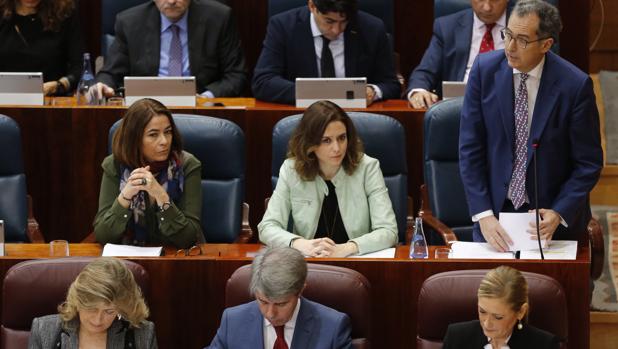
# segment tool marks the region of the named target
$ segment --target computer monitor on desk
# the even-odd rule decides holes
[[[167,106],[181,106],[196,107],[196,82],[194,76],[186,77],[133,77],[124,77],[125,97],[127,106],[129,106],[139,99],[146,98],[152,98],[157,100]]]
[[[355,78],[296,78],[295,88],[296,90],[296,107],[301,108],[305,108],[317,101],[322,100],[328,100],[338,105],[343,108],[367,108],[366,97],[366,92],[367,80],[363,77]]]
[[[0,105],[44,105],[43,82],[43,74],[39,72],[21,72],[17,73],[11,72],[0,72]]]

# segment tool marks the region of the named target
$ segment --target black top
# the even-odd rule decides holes
[[[488,342],[487,337],[485,336],[478,320],[473,321],[457,323],[449,325],[444,340],[443,349],[482,349]],[[520,331],[515,327],[507,344],[512,349],[527,349],[531,348],[540,349],[558,349],[560,345],[558,337],[550,333],[526,324]]]
[[[81,76],[83,50],[82,43],[81,29],[76,15],[74,12],[71,17],[64,20],[61,25],[59,31],[44,31],[42,22],[36,14],[25,16],[14,14],[11,19],[0,19],[0,72],[42,72],[44,81],[55,81],[65,77],[70,81],[70,90],[74,90]]]
[[[326,181],[329,191],[328,195],[326,195],[322,205],[317,231],[314,238],[320,238],[327,237],[333,240],[336,244],[340,244],[348,242],[349,238],[345,229],[339,209],[335,188],[331,181]]]

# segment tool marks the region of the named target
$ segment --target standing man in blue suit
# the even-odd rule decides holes
[[[351,328],[349,316],[301,297],[307,277],[307,264],[302,254],[296,249],[285,247],[283,248],[269,248],[255,257],[252,266],[250,289],[256,300],[252,302],[226,309],[223,314],[220,326],[209,348],[216,349],[253,349],[258,348],[271,349],[304,348],[308,349],[351,348]]]
[[[441,81],[467,81],[470,70],[477,55],[481,52],[504,48],[504,43],[499,32],[505,28],[508,13],[507,6],[508,0],[470,0],[471,8],[438,18],[434,22],[432,38],[421,62],[410,75],[407,93],[407,98],[413,108],[422,108],[429,107],[438,100],[438,94],[441,94]]]
[[[583,234],[591,217],[589,194],[599,178],[603,163],[598,114],[591,80],[588,75],[560,57],[549,51],[562,27],[558,10],[553,6],[541,0],[519,0],[504,31],[505,49],[478,56],[470,73],[461,116],[459,148],[461,174],[474,226],[474,240],[487,242],[500,251],[506,251],[511,240],[496,219],[500,212],[524,212],[534,208],[534,167],[531,163],[534,156],[538,156],[538,201],[541,220],[539,225],[542,239],[577,239],[579,234]],[[528,232],[535,235],[534,222]]]
[[[308,0],[308,6],[294,9],[274,16],[270,19],[262,50],[254,71],[252,86],[254,96],[260,100],[279,103],[291,104],[295,103],[295,79],[299,77],[366,77],[368,82],[366,96],[368,105],[377,100],[400,98],[400,86],[395,73],[392,50],[383,22],[379,19],[361,11],[357,11],[357,0]]]

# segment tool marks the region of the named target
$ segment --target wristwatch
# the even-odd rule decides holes
[[[163,204],[159,206],[160,212],[164,212],[170,208],[171,207],[171,203],[169,202],[164,202]]]

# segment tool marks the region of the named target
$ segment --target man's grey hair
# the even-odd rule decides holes
[[[552,37],[555,42],[558,41],[559,35],[562,29],[562,23],[558,9],[554,6],[543,0],[519,0],[513,10],[514,13],[519,17],[524,17],[531,14],[536,14],[539,19],[539,26],[536,33],[539,38],[543,38]]]
[[[304,287],[307,275],[307,264],[303,256],[298,250],[287,247],[278,247],[276,248],[268,248],[256,256],[252,264],[252,275],[250,285],[250,291],[253,296],[257,292],[271,300],[276,300],[291,295],[298,295]]]

